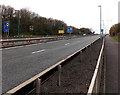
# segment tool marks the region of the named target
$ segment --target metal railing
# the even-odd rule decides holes
[[[89,89],[87,95],[98,94],[99,94],[100,88],[101,74],[103,62],[103,58],[104,48],[104,40],[103,38],[103,42],[102,46],[99,57],[97,63],[94,73],[92,78],[91,83],[89,87]]]
[[[17,39],[13,39],[1,40],[0,43],[0,47],[4,47],[15,46],[21,45],[32,44],[46,42],[60,40],[69,39],[72,37],[68,37],[62,36],[64,37],[48,37],[34,38],[25,38]],[[74,38],[73,36],[72,38]]]

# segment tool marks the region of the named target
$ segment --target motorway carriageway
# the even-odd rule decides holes
[[[7,92],[8,91],[22,83],[27,80],[36,75],[44,70],[60,61],[73,53],[91,43],[100,37],[97,35],[93,36],[91,36],[79,38],[70,39],[68,40],[63,40],[55,41],[44,43],[35,44],[23,46],[13,47],[1,49],[2,53],[2,87],[3,93]]]

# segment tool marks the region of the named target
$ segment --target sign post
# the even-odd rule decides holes
[[[9,35],[10,22],[9,21],[5,21],[4,24],[4,33],[5,31],[7,38]]]
[[[101,26],[102,16],[102,6],[101,5],[97,7],[100,7],[100,39],[102,39],[102,30],[101,32],[102,28],[101,30],[102,24]]]
[[[67,31],[71,37],[71,33],[73,32],[73,28],[72,27],[68,27]]]
[[[34,35],[33,31],[34,29],[33,25],[31,25],[30,24],[29,29],[32,33],[30,34]]]

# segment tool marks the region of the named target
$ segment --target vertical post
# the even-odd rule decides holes
[[[41,91],[41,79],[37,78],[39,79],[36,79],[36,95],[40,95]]]
[[[101,30],[102,25],[101,20],[102,22],[102,10],[101,5],[97,7],[100,7],[100,39],[102,39],[102,30],[101,32],[102,28]]]
[[[6,39],[8,39],[8,33],[6,31]]]
[[[20,33],[20,18],[19,9],[18,12],[18,36]]]
[[[58,68],[58,86],[61,86],[61,65],[59,65]]]
[[[8,30],[8,36],[9,38],[9,33],[10,33]]]
[[[2,95],[2,51],[0,51],[0,95]],[[2,39],[2,5],[0,8],[0,39]],[[0,47],[2,47],[1,45]]]
[[[2,5],[0,8],[0,36],[2,36]]]
[[[98,94],[98,75],[97,73],[96,80],[95,90],[95,94]]]
[[[99,94],[100,85],[101,75],[100,74],[101,68],[100,64],[101,66],[101,61],[100,63],[97,74],[96,79],[96,94]]]
[[[118,3],[118,23],[120,23],[120,0]]]
[[[100,34],[102,40],[102,8],[100,6]]]
[[[104,20],[102,20],[103,22],[103,27],[102,36],[104,32],[105,35],[105,27]]]
[[[82,49],[80,52],[80,63],[82,60]]]
[[[70,38],[71,37],[71,33],[69,33]]]

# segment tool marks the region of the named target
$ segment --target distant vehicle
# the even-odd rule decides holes
[[[83,36],[86,36],[86,34],[83,34]]]

